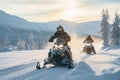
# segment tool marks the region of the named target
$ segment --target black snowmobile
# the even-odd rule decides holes
[[[66,41],[64,39],[60,38],[56,38],[55,40],[54,38],[54,44],[53,48],[50,49],[48,58],[44,60],[44,66],[45,68],[47,64],[57,65],[55,66],[59,65],[57,66],[67,66],[69,68],[73,68],[73,61],[71,60],[70,59],[68,55],[66,54],[70,54],[72,56],[70,51],[66,45],[65,46]]]
[[[96,52],[93,45],[91,44],[93,43],[90,43],[86,42],[84,47],[83,48],[83,52],[87,53],[88,54],[96,54]]]

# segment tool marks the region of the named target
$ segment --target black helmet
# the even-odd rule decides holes
[[[57,31],[64,31],[63,27],[60,25],[57,27]]]
[[[91,38],[91,36],[89,34],[87,38]]]

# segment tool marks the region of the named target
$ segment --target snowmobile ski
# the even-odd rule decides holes
[[[38,61],[36,67],[37,71],[39,69],[41,69],[40,64]]]

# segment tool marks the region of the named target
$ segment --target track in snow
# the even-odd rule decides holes
[[[71,70],[72,69],[69,69],[65,67],[57,67],[45,68],[38,70],[37,71],[35,67],[36,63],[31,63],[29,64],[20,65],[5,69],[1,70],[0,71],[0,80],[56,80],[60,77],[67,72]]]
[[[45,68],[38,70],[36,70],[36,62],[39,61],[41,62],[42,61],[45,59],[45,54],[42,54],[42,53],[46,53],[44,51],[37,52],[33,54],[25,52],[24,54],[15,53],[11,53],[0,54],[0,57],[5,57],[0,60],[4,62],[1,62],[0,64],[3,65],[7,62],[8,64],[9,60],[13,59],[13,65],[2,67],[1,65],[0,74],[0,80],[89,80],[119,80],[120,78],[120,56],[119,58],[120,54],[119,55],[120,50],[112,50],[110,51],[105,51],[95,54],[97,55],[92,55],[80,54],[79,60],[77,61],[78,63],[73,69],[69,69],[65,67],[54,67],[54,66],[50,68]],[[23,61],[18,63],[17,62],[21,60]],[[26,62],[26,55],[28,60]],[[8,57],[9,57],[10,55],[10,58],[5,58]],[[41,52],[41,54],[39,54],[40,52]],[[5,55],[7,54],[7,56]],[[40,56],[40,60],[39,58]],[[17,57],[17,61],[16,59]]]

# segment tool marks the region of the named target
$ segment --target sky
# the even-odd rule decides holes
[[[118,14],[120,13],[120,0],[0,0],[0,10],[2,10],[10,14],[18,16],[23,18],[29,21],[34,22],[49,22],[59,20],[66,20],[76,22],[83,22],[90,21],[101,20],[101,13],[103,9],[108,9],[110,16],[111,19],[113,19],[114,15],[117,10]]]

